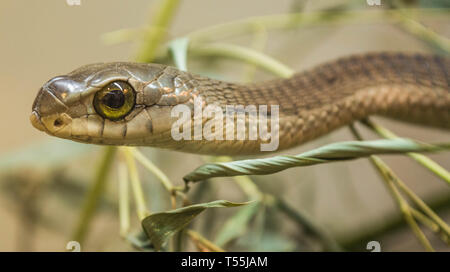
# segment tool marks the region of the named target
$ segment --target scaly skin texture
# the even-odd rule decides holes
[[[174,68],[156,64],[118,63],[103,63],[84,66],[64,76],[53,78],[41,88],[33,105],[31,120],[35,127],[51,135],[85,143],[117,145],[153,146],[194,153],[217,155],[240,155],[261,153],[261,144],[269,141],[249,140],[248,129],[252,124],[247,116],[245,123],[247,128],[245,140],[214,140],[173,140],[170,129],[178,117],[171,117],[171,110],[177,105],[186,105],[193,110],[195,98],[202,98],[202,109],[209,105],[217,105],[225,110],[225,105],[268,105],[270,119],[270,105],[279,105],[279,124],[272,128],[279,131],[279,150],[290,148],[328,133],[335,129],[372,115],[379,115],[410,122],[446,129],[450,129],[450,60],[444,57],[419,54],[385,53],[374,53],[343,58],[316,67],[308,71],[299,73],[287,79],[277,79],[248,85],[231,83],[215,80],[180,71]],[[108,83],[118,80],[127,81],[136,91],[136,104],[131,113],[121,120],[110,121],[97,114],[92,104],[95,93]],[[223,129],[216,129],[216,133],[224,135],[230,123],[223,122]],[[203,116],[201,122],[204,126],[210,119]],[[190,129],[194,131],[193,115]],[[237,129],[236,118],[233,124]]]

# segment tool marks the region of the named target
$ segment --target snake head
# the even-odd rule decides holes
[[[53,136],[87,143],[124,145],[148,142],[153,138],[170,130],[171,123],[174,121],[170,115],[171,106],[186,102],[192,98],[191,76],[174,68],[157,64],[115,62],[94,64],[83,66],[66,75],[54,77],[44,84],[39,91],[32,107],[31,122],[34,127]]]

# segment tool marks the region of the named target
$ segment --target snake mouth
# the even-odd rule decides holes
[[[34,127],[39,130],[42,131],[47,132],[47,131],[45,127],[42,123],[40,119],[40,118],[39,114],[35,111],[33,111],[30,117],[30,120],[33,126]]]

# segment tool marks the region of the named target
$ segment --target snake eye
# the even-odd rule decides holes
[[[117,120],[122,118],[129,114],[133,108],[135,104],[135,92],[131,85],[123,81],[115,81],[108,84],[95,94],[94,99],[94,107],[97,113],[103,117],[112,120]]]

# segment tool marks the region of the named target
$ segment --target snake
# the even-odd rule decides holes
[[[119,62],[96,63],[83,66],[65,75],[53,77],[41,87],[33,103],[30,119],[33,126],[49,135],[84,143],[108,145],[147,146],[199,154],[220,155],[241,155],[262,154],[261,144],[268,143],[269,139],[262,137],[250,139],[250,132],[261,127],[264,121],[268,130],[275,131],[278,140],[277,151],[291,148],[329,133],[341,127],[374,115],[445,130],[450,129],[450,59],[446,56],[423,53],[386,52],[374,52],[344,56],[297,73],[288,78],[279,78],[251,83],[237,83],[214,79],[181,70],[171,66],[151,63]],[[225,109],[231,105],[239,105],[241,110],[252,106],[257,109],[265,109],[266,119],[241,111],[240,120],[237,113],[226,119]],[[191,136],[198,126],[208,126],[214,137],[184,137],[179,140],[172,136],[175,124],[180,125],[180,133]],[[196,106],[201,112],[210,106],[218,108],[224,112],[213,111],[199,117],[194,114]],[[173,114],[174,108],[181,106],[192,111],[182,118]],[[247,128],[240,137],[223,138],[219,136],[229,132],[231,136],[236,136],[239,121],[242,128]],[[276,115],[276,122],[267,122]]]

